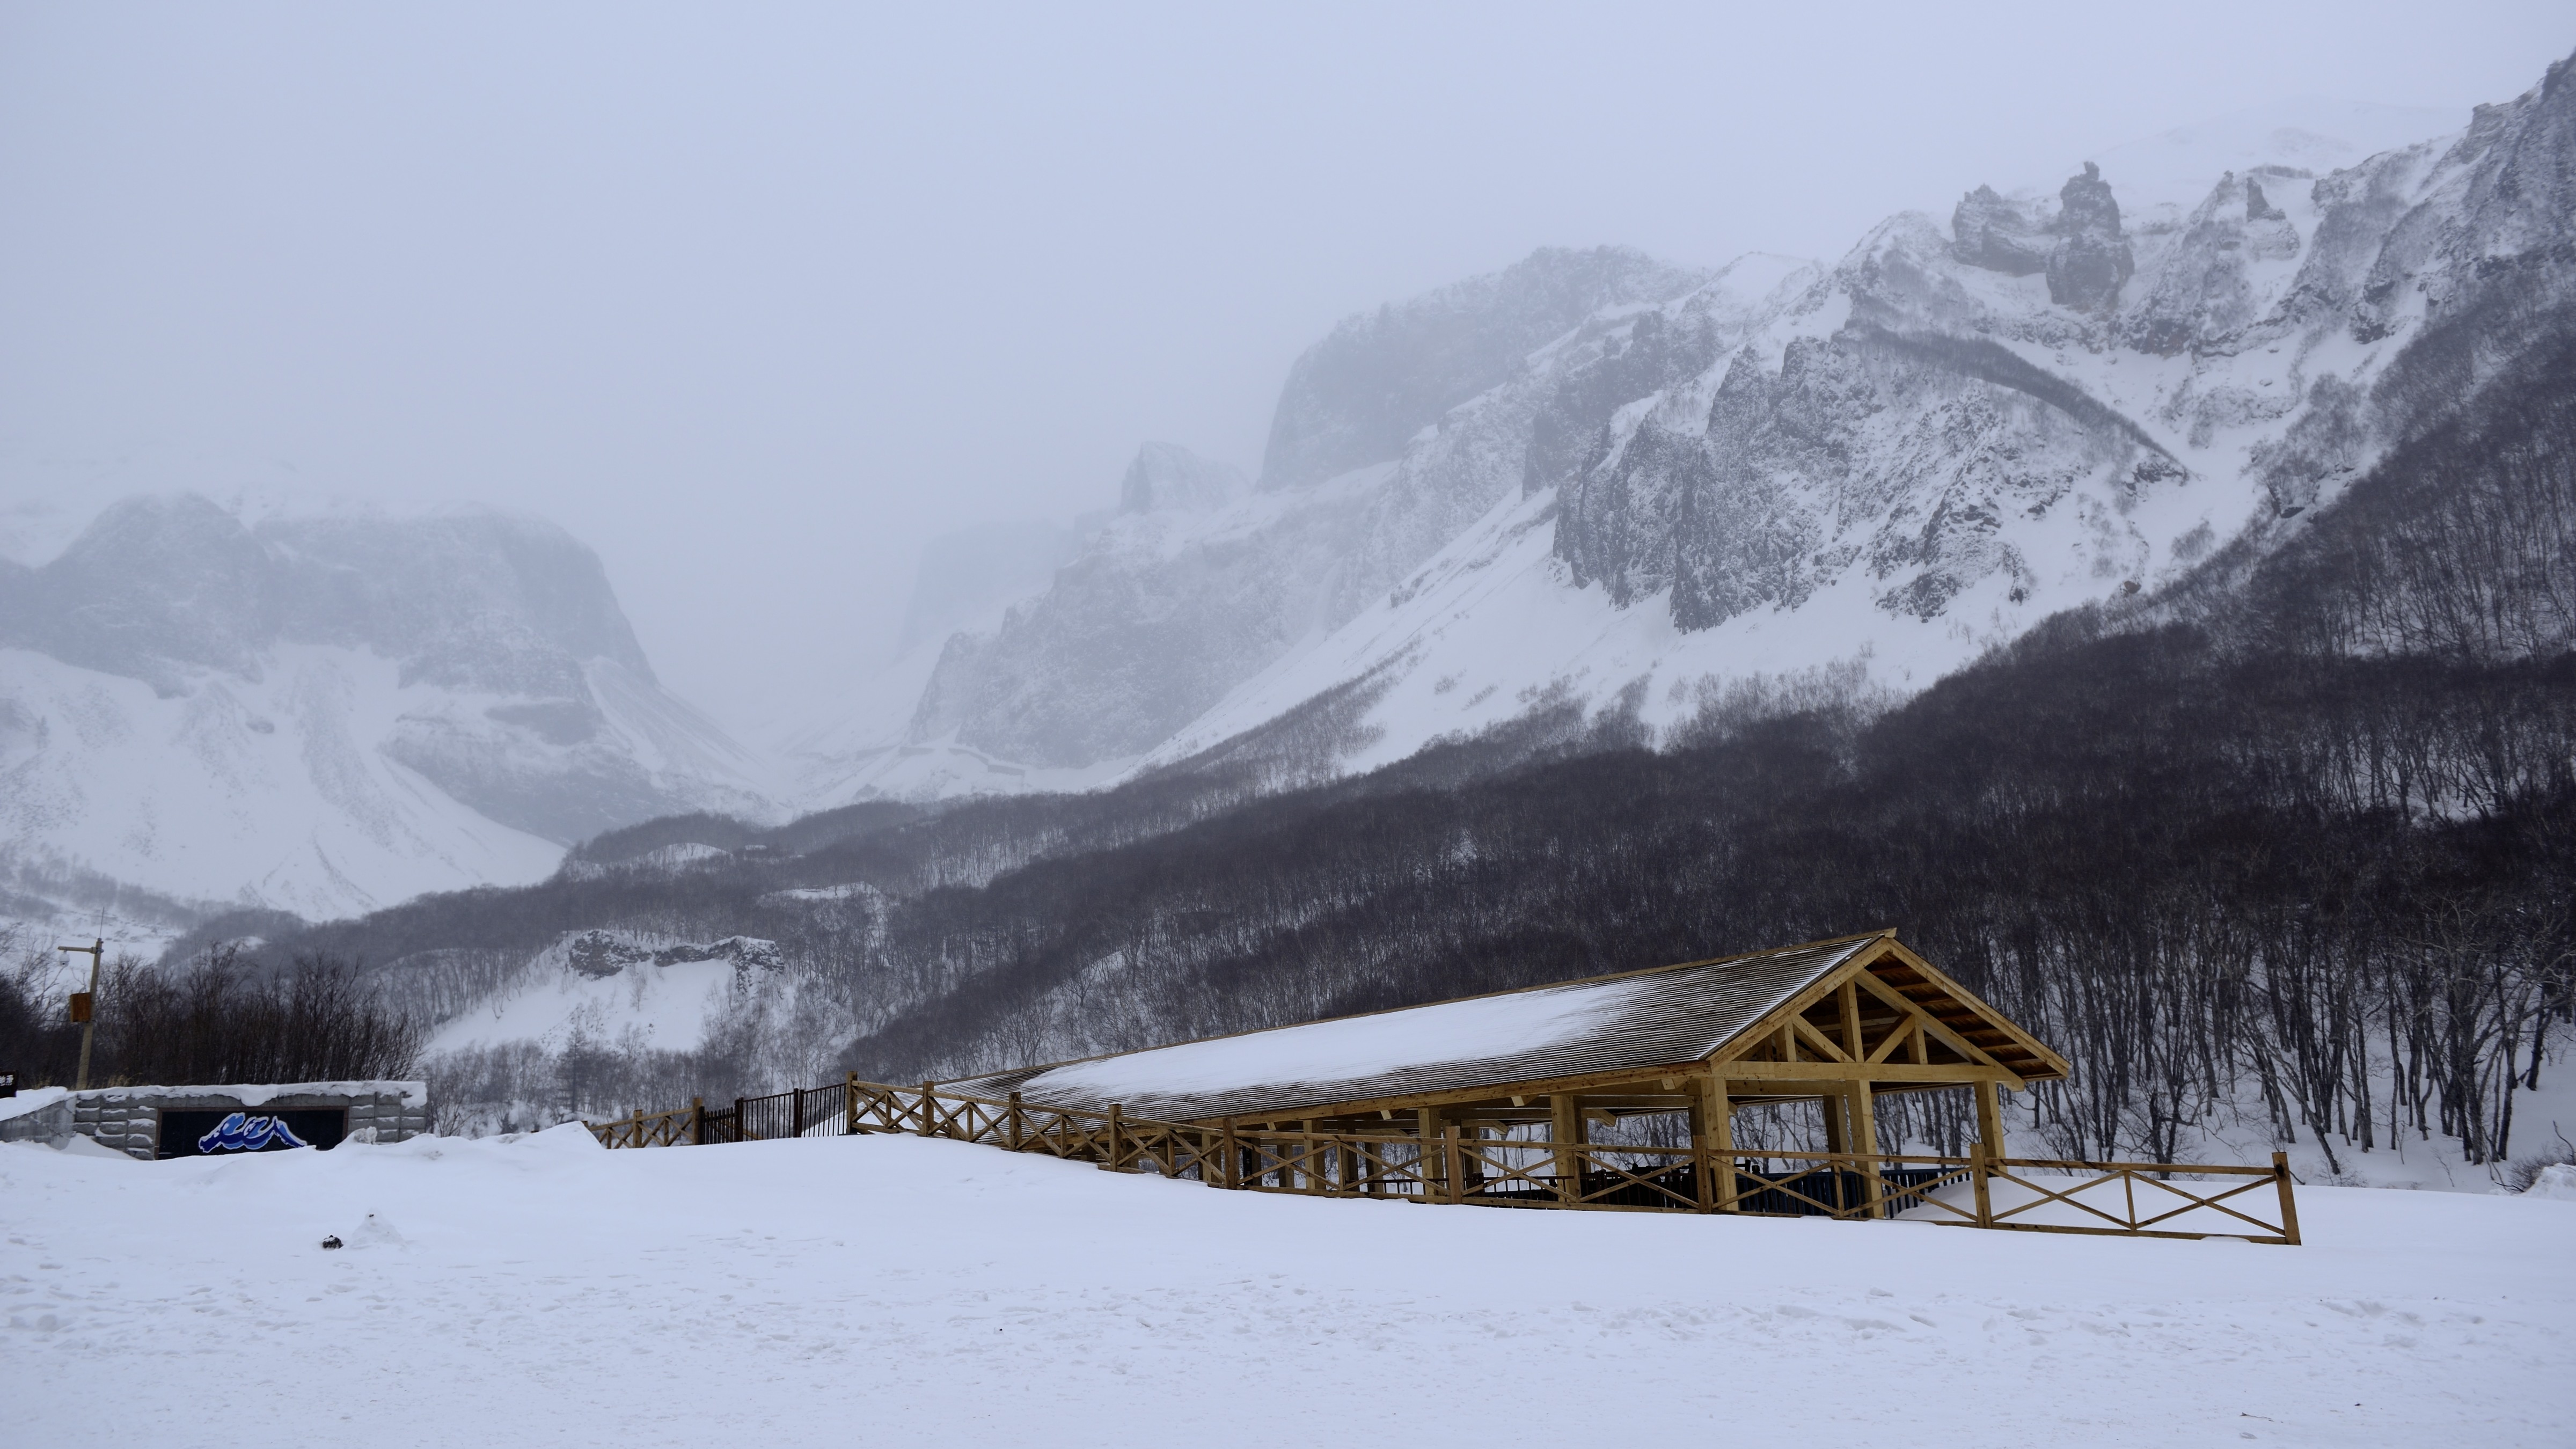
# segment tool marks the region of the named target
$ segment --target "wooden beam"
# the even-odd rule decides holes
[[[2005,1067],[1982,1065],[1931,1065],[1812,1062],[1785,1063],[1736,1061],[1724,1065],[1725,1075],[1742,1082],[1825,1082],[1847,1080],[1866,1080],[1890,1083],[1962,1085],[1979,1081],[1999,1082],[2019,1090],[2023,1080]]]
[[[1917,1017],[1908,1016],[1899,1020],[1895,1028],[1866,1059],[1869,1064],[1876,1064],[1889,1060],[1897,1050],[1903,1047],[1910,1041],[1920,1040],[1921,1019]]]
[[[2056,1077],[2064,1078],[2071,1070],[2066,1060],[1920,956],[1891,938],[1887,941],[1887,950],[1946,995],[1966,1006],[2046,1065]]]
[[[1858,1002],[1858,989],[1850,979],[1846,979],[1837,990],[1837,1001],[1843,1050],[1847,1060],[1861,1061],[1866,1059],[1867,1053],[1861,1030]]]
[[[1826,1036],[1802,1016],[1788,1018],[1788,1024],[1797,1037],[1806,1041],[1821,1054],[1821,1060],[1832,1062],[1851,1062],[1857,1060],[1855,1056],[1842,1050],[1832,1039]]]
[[[1984,1049],[1976,1046],[1939,1021],[1937,1017],[1910,1002],[1873,976],[1864,975],[1863,986],[1894,1004],[1904,1007],[1925,1030],[1961,1056],[1984,1065],[2001,1067],[2001,1063]],[[2016,1088],[2021,1084],[2016,1076]]]
[[[1834,993],[1853,971],[1862,971],[1896,945],[1891,931],[1881,931],[1821,944],[1840,944],[1851,940],[1863,943],[1850,960],[1824,975],[1766,1015],[1765,1021],[1797,1017]],[[1712,1061],[1722,1063],[1734,1060],[1742,1052],[1756,1046],[1767,1032],[1758,1021],[1713,1055]],[[1784,1054],[1783,1060],[1794,1060],[1793,1056]]]
[[[1599,1096],[1604,1089],[1637,1088],[1669,1076],[1697,1074],[1705,1069],[1705,1061],[1693,1060],[1513,1082],[1495,1083],[1440,1092],[1407,1094],[1332,1103],[1317,1103],[1298,1109],[1301,1117],[1310,1114],[1317,1118],[1362,1116],[1390,1109],[1402,1115],[1426,1107],[1455,1107],[1507,1101],[1510,1094],[1521,1093],[1534,1100],[1561,1091],[1575,1091],[1587,1096]],[[1215,1116],[1191,1120],[1195,1125],[1220,1126],[1225,1118]],[[1276,1131],[1276,1118],[1269,1125]]]

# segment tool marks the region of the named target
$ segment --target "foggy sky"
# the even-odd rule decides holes
[[[1344,314],[1513,261],[1538,245],[1622,242],[1708,266],[1754,248],[1833,259],[1891,211],[1947,208],[1972,185],[2049,182],[2086,151],[2294,94],[2458,109],[2519,94],[2576,41],[2562,3],[2047,5],[1672,7],[1283,7],[1277,15],[945,7],[926,16],[832,6],[13,7],[0,11],[0,552],[37,562],[113,496],[148,490],[346,496],[399,508],[472,500],[551,517],[598,549],[665,682],[748,733],[838,684],[891,645],[922,543],[961,524],[1105,507],[1137,443],[1168,439],[1256,471],[1276,389],[1297,352]]]

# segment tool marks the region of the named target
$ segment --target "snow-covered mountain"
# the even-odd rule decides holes
[[[38,569],[0,562],[0,866],[28,905],[96,905],[120,886],[187,903],[256,905],[327,917],[392,903],[423,891],[542,879],[573,840],[651,816],[689,809],[768,810],[754,765],[721,731],[660,688],[593,554],[551,525],[482,512],[419,519],[271,518],[252,526],[201,496],[133,498],[109,508],[60,556]]]
[[[2521,315],[2567,286],[2576,203],[2567,157],[2576,116],[2563,63],[2529,96],[2477,111],[2465,131],[2388,149],[2385,142],[2439,113],[2286,103],[2112,150],[2046,189],[1971,191],[1947,217],[1892,216],[1831,267],[1755,255],[1703,276],[1619,251],[1541,252],[1510,270],[1348,321],[1299,360],[1281,400],[1259,488],[1234,500],[1123,512],[1039,593],[895,685],[913,707],[899,735],[841,743],[843,769],[819,802],[1087,784],[1232,752],[1310,774],[1364,768],[1549,705],[1618,712],[1669,730],[1731,692],[1828,675],[1837,687],[1910,691],[2068,606],[2144,597],[2215,559],[2269,548],[2439,401],[2436,362],[2412,343],[2481,305]],[[2465,358],[2448,402],[2478,380]]]

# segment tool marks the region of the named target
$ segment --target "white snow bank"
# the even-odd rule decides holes
[[[7,1120],[35,1112],[62,1100],[69,1095],[69,1089],[61,1087],[42,1087],[23,1090],[13,1097],[0,1099],[0,1120]]]
[[[2576,1202],[2576,1165],[2558,1164],[2545,1167],[2521,1196],[2533,1198]]]
[[[901,1135],[608,1153],[549,1131],[513,1140],[420,1139],[393,1148],[113,1165],[29,1148],[0,1150],[0,1380],[16,1442],[61,1446],[237,1444],[922,1445],[1306,1444],[1348,1429],[1370,1442],[1694,1440],[1721,1423],[1920,1447],[2019,1443],[2556,1446],[2576,1416],[2576,1270],[2562,1205],[2510,1197],[2325,1189],[2299,1194],[2307,1248],[2007,1234],[1921,1226],[1430,1207],[1233,1193]],[[690,1392],[695,1376],[719,1371],[724,1393]],[[379,1251],[320,1251],[325,1235]]]

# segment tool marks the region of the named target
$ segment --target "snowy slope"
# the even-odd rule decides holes
[[[529,1041],[560,1052],[576,1034],[601,1043],[630,1043],[661,1051],[689,1051],[701,1046],[715,1022],[736,1007],[739,995],[787,990],[776,943],[741,936],[700,944],[631,930],[594,930],[570,933],[534,956],[499,988],[438,1026],[423,1045],[432,1056],[459,1049]]]
[[[1436,1445],[1503,1439],[1689,1441],[1724,1425],[1906,1445],[2559,1445],[2576,1410],[2576,1261],[2564,1249],[2576,1208],[2562,1201],[2309,1188],[2299,1194],[2306,1247],[2135,1241],[1816,1221],[1505,1211],[1237,1194],[936,1140],[878,1136],[607,1153],[574,1128],[513,1140],[416,1139],[403,1145],[150,1164],[21,1145],[0,1147],[0,1199],[11,1205],[0,1251],[0,1382],[18,1439],[52,1446],[302,1444],[834,1445],[1312,1443],[1322,1436]]]
[[[1668,729],[1730,691],[1786,678],[1904,694],[2063,608],[2155,590],[2240,537],[2263,545],[2372,459],[2404,419],[2378,411],[2370,389],[2481,262],[2426,236],[2511,233],[2492,218],[2508,171],[2549,169],[2517,139],[2554,125],[2536,96],[2480,111],[2471,131],[2415,145],[2464,119],[2447,113],[2321,101],[2282,102],[2107,150],[2047,187],[1971,193],[1951,218],[1891,217],[1832,268],[1755,255],[1710,278],[1608,303],[1412,434],[1390,460],[1313,480],[1389,430],[1378,399],[1405,394],[1406,354],[1369,352],[1357,321],[1307,357],[1282,404],[1273,473],[1252,499],[1190,517],[1121,518],[1042,594],[889,683],[888,696],[917,700],[904,734],[850,755],[821,802],[1083,786],[1173,764],[1341,699],[1339,768],[1362,769],[1550,703],[1619,710]]]
[[[0,869],[41,901],[50,889],[66,915],[112,882],[203,905],[263,906],[324,918],[390,904],[425,891],[540,880],[572,840],[655,815],[700,808],[767,811],[757,765],[707,720],[660,688],[589,551],[546,525],[482,513],[409,520],[267,518],[253,527],[211,502],[185,496],[130,500],[108,510],[51,565],[0,573]]]
[[[1711,278],[1658,266],[1631,252],[1580,252],[1543,251],[1514,268],[1347,324],[1302,359],[1283,398],[1270,469],[1249,495],[1221,485],[1139,490],[1133,468],[1120,510],[1040,596],[1013,605],[993,627],[950,637],[924,677],[916,659],[883,680],[885,697],[913,702],[900,734],[871,740],[845,734],[836,759],[807,777],[828,788],[808,802],[1081,787],[1116,779],[1248,678],[1307,653],[1523,484],[1528,441],[1543,416],[1594,404],[1557,397],[1568,371],[1598,361],[1603,341],[1666,298],[1688,325],[1681,347],[1714,355],[1817,274],[1797,259],[1751,256]],[[1328,473],[1356,449],[1384,444],[1398,454]],[[1423,409],[1398,430],[1389,397]],[[1337,397],[1363,415],[1336,422]]]
[[[163,698],[141,681],[84,669],[26,650],[0,651],[0,716],[9,726],[0,772],[5,772],[9,850],[23,860],[61,861],[195,901],[260,904],[320,917],[391,903],[420,891],[539,880],[554,869],[561,847],[480,816],[374,746],[392,736],[409,703],[433,708],[450,702],[435,690],[402,687],[393,662],[354,650],[301,645],[277,651],[259,681],[212,677],[191,694]]]

